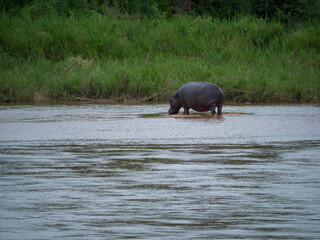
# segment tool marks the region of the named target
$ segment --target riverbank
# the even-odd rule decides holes
[[[174,92],[185,83],[191,81],[202,81],[216,83],[224,90],[227,101],[235,102],[266,103],[307,103],[320,102],[320,65],[319,61],[320,41],[320,25],[316,23],[289,28],[280,23],[264,21],[255,17],[239,17],[229,21],[205,17],[177,16],[170,19],[162,18],[142,18],[111,13],[102,15],[96,12],[65,17],[52,14],[33,17],[28,12],[19,16],[4,12],[0,14],[0,102],[23,102],[76,101],[120,101],[138,100],[158,102],[167,101]]]

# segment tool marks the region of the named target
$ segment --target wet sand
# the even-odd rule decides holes
[[[248,114],[238,113],[224,113],[221,115],[216,115],[218,114],[213,115],[209,114],[191,114],[187,115],[181,114],[176,114],[164,116],[162,117],[169,118],[219,118],[225,116],[237,116],[246,115]]]

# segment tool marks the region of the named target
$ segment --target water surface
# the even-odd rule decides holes
[[[317,239],[320,235],[320,106],[225,106],[224,112],[244,114],[217,118],[164,118],[169,105],[80,105],[76,106],[56,105],[52,106],[0,106],[0,239],[51,239],[60,238],[89,239],[254,239]]]

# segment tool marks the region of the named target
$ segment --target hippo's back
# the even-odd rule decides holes
[[[212,98],[216,98],[219,93],[223,93],[222,89],[216,85],[211,83],[203,82],[189,82],[181,87],[178,91],[180,94],[181,95],[188,98],[205,98],[207,99]]]
[[[184,93],[186,94],[191,93],[195,94],[196,93],[200,93],[202,94],[207,92],[210,93],[220,92],[222,91],[221,88],[214,84],[205,82],[189,82],[181,87],[179,90],[179,91]]]

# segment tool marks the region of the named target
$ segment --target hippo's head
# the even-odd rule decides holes
[[[170,116],[172,114],[177,114],[181,108],[182,107],[178,100],[172,97],[169,101],[170,103],[170,108],[168,112]]]

